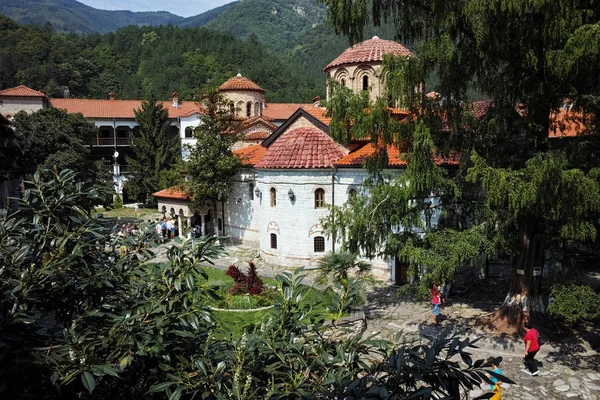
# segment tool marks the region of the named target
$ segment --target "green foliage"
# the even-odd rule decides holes
[[[364,339],[359,335],[324,324],[324,318],[305,300],[312,290],[301,283],[305,276],[302,271],[287,272],[277,277],[279,289],[272,312],[265,322],[242,337],[219,337],[215,319],[207,305],[218,297],[207,283],[208,273],[200,266],[223,254],[222,248],[215,245],[216,238],[180,241],[166,251],[167,261],[157,265],[154,259],[155,233],[151,226],[142,226],[140,236],[110,238],[110,232],[78,204],[92,203],[108,190],[83,186],[72,171],[49,172],[28,182],[17,213],[4,217],[0,222],[0,337],[2,343],[2,364],[11,368],[0,368],[0,396],[13,399],[56,399],[84,397],[93,400],[143,398],[149,399],[194,397],[214,399],[268,398],[336,399],[361,395],[372,387],[385,386],[389,393],[405,396],[426,390],[439,397],[450,394],[449,378],[454,376],[462,388],[469,389],[489,380],[483,372],[490,366],[481,360],[472,362],[467,350],[475,343],[453,337],[414,347],[385,341]],[[459,355],[469,367],[464,369],[450,358]],[[354,292],[348,291],[349,296],[340,297],[340,304],[347,303]],[[396,361],[400,354],[405,358],[404,364]]]
[[[238,157],[234,156],[231,150],[233,144],[237,139],[235,133],[236,121],[233,114],[229,113],[229,103],[214,89],[202,93],[202,99],[207,111],[200,116],[200,125],[194,130],[195,145],[188,147],[189,153],[188,159],[184,163],[184,168],[189,178],[183,188],[193,201],[195,208],[199,209],[211,200],[215,201],[229,191],[234,176],[241,167],[241,163]]]
[[[327,281],[334,283],[345,283],[351,275],[356,277],[361,280],[367,279],[371,270],[371,265],[364,261],[357,260],[358,256],[357,254],[344,251],[334,253],[328,253],[319,260],[319,273],[316,279],[317,282],[323,283]]]
[[[123,207],[123,202],[121,196],[118,194],[117,193],[114,197],[112,208],[115,209],[119,209]]]
[[[131,197],[137,201],[151,204],[155,202],[151,194],[157,191],[180,184],[181,179],[175,170],[175,166],[180,160],[179,136],[172,131],[168,117],[168,110],[152,98],[142,103],[140,110],[134,110],[139,129],[132,130],[132,149],[135,157],[127,157],[127,162],[131,169],[132,173],[125,183],[125,187]],[[174,179],[168,182],[168,178]]]
[[[55,32],[37,27],[20,27],[12,21],[2,16],[0,20],[0,57],[4,60],[0,65],[0,89],[22,84],[38,90],[44,89],[50,97],[106,98],[111,91],[115,91],[118,99],[134,99],[154,97],[160,99],[168,99],[177,90],[183,100],[194,100],[198,90],[218,85],[238,73],[247,76],[265,89],[268,101],[286,101],[307,102],[324,87],[322,83],[308,78],[300,70],[291,67],[266,51],[258,42],[250,40],[240,40],[228,33],[222,33],[200,28],[178,28],[171,26],[126,26],[112,33],[83,36]]]
[[[576,324],[585,320],[593,320],[600,317],[600,296],[590,286],[574,284],[566,285],[559,284],[552,287],[551,296],[554,299],[548,308],[548,312],[552,315],[562,319],[570,325]]]

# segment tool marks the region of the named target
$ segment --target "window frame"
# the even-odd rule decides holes
[[[316,188],[314,192],[314,207],[315,209],[324,208],[326,203],[325,202],[325,190],[322,188]]]
[[[313,252],[316,253],[324,253],[325,251],[325,237],[323,236],[315,236],[313,239]],[[316,243],[318,239],[319,243]]]
[[[277,190],[275,187],[271,187],[270,190],[270,207],[271,207],[275,208],[277,205],[276,194],[277,196]]]
[[[278,249],[278,241],[277,234],[273,233],[271,233],[270,236],[270,248],[276,250]]]

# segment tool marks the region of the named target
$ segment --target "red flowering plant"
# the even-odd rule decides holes
[[[234,279],[235,283],[230,290],[231,295],[249,294],[253,296],[262,294],[264,284],[262,280],[258,275],[257,268],[253,262],[249,262],[249,267],[246,274],[241,271],[236,265],[230,265],[225,275],[232,277]]]

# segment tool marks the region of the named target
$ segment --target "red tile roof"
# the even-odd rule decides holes
[[[266,139],[273,132],[263,131],[255,131],[248,134],[243,137],[244,140],[251,140]]]
[[[68,99],[52,98],[50,101],[51,106],[57,108],[64,109],[69,113],[80,113],[87,118],[111,118],[134,119],[135,115],[134,110],[141,108],[142,100],[105,100],[83,99]],[[191,116],[200,112],[199,106],[193,102],[183,102],[177,107],[173,107],[171,100],[162,102],[164,108],[168,110],[169,118],[178,118]]]
[[[347,167],[362,167],[366,159],[375,153],[375,146],[371,143],[369,143],[339,160],[335,165]],[[406,160],[400,160],[400,152],[399,148],[395,146],[387,145],[386,148],[388,160],[388,165],[394,167],[407,165]]]
[[[256,91],[264,93],[264,89],[249,79],[239,74],[229,79],[221,85],[218,89],[220,91]]]
[[[324,132],[319,129],[310,127],[301,127],[286,132],[268,147],[261,161],[254,166],[257,168],[280,168],[285,169],[300,168],[304,169],[321,168],[330,168],[334,166],[334,163],[345,155],[342,147],[337,144]]]
[[[302,107],[305,111],[322,122],[328,126],[333,118],[326,116],[328,110],[324,107],[315,107],[311,104],[312,105]]]
[[[324,72],[332,68],[340,65],[370,62],[382,62],[384,54],[392,54],[402,56],[411,56],[415,54],[399,43],[394,41],[381,39],[375,35],[373,38],[357,44],[347,49],[339,56],[327,65],[324,69]]]
[[[180,188],[176,187],[172,187],[153,193],[153,196],[157,198],[171,199],[182,200],[187,200],[191,199],[187,196],[185,194]]]
[[[16,87],[0,90],[0,96],[13,97],[47,97],[43,92],[37,91],[25,86],[21,85]]]
[[[585,117],[581,111],[573,111],[567,108],[564,108],[557,112],[553,112],[551,115],[551,126],[549,130],[549,138],[573,137],[583,135],[586,131]]]
[[[255,166],[259,162],[260,162],[265,153],[267,149],[259,144],[252,146],[247,147],[237,150],[233,151],[233,154],[239,157],[244,165],[251,166]]]
[[[276,125],[272,123],[272,119],[268,117],[264,116],[254,116],[256,117],[252,117],[244,119],[240,125],[240,129],[247,129],[251,127],[259,124],[264,126],[270,129],[274,130],[278,127]]]
[[[313,107],[313,103],[268,103],[263,111],[263,115],[274,120],[285,120],[289,118],[292,114],[300,108]]]

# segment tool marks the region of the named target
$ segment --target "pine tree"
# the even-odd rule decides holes
[[[415,88],[434,73],[440,77],[435,89],[443,101],[425,102],[414,95],[407,97],[414,113],[427,122],[437,150],[455,149],[462,154],[462,165],[453,180],[463,189],[463,197],[453,203],[454,209],[459,209],[486,232],[491,242],[502,243],[513,255],[513,279],[504,304],[492,318],[497,323],[518,327],[524,317],[539,317],[544,309],[541,294],[541,273],[550,250],[557,251],[566,243],[591,241],[597,238],[600,197],[598,174],[598,130],[600,114],[600,5],[594,1],[546,0],[455,1],[437,0],[374,0],[369,11],[369,3],[361,0],[323,0],[327,5],[330,22],[353,42],[362,39],[363,27],[371,21],[377,24],[386,19],[392,19],[401,37],[417,49],[415,60],[386,59],[391,97],[401,99],[401,88]],[[476,119],[469,112],[467,92],[474,90],[491,100],[485,118]],[[570,141],[549,139],[549,134],[565,125],[572,122],[582,136]],[[569,118],[558,124],[555,117],[567,104]],[[441,253],[430,246],[429,253]],[[422,246],[411,254],[422,252]],[[448,256],[458,253],[456,248]]]
[[[161,103],[156,102],[153,97],[142,103],[141,109],[135,111],[135,117],[140,129],[132,130],[132,142],[134,157],[127,157],[127,162],[131,170],[132,174],[126,182],[125,187],[131,197],[141,202],[148,203],[153,203],[152,192],[179,184],[178,175],[175,169],[180,157],[179,137],[171,133],[168,112]]]
[[[230,111],[230,103],[222,97],[216,89],[206,90],[200,95],[203,100],[203,111],[200,116],[200,123],[193,133],[197,143],[190,147],[189,157],[183,166],[189,179],[185,183],[184,188],[192,200],[195,208],[200,209],[211,201],[216,211],[216,200],[227,193],[231,186],[233,178],[241,165],[239,158],[233,155],[231,148],[237,138],[235,134],[237,123]]]

